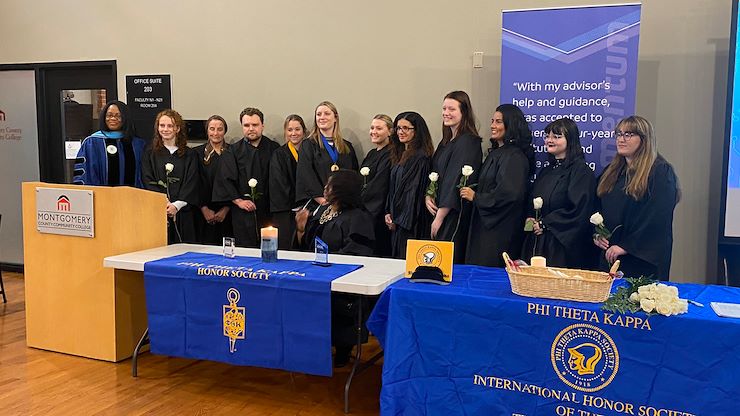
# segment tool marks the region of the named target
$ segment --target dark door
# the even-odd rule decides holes
[[[66,64],[57,64],[53,67],[40,68],[38,84],[40,88],[39,118],[44,122],[39,123],[39,146],[40,180],[53,183],[71,183],[74,160],[67,158],[68,146],[73,149],[74,143],[78,143],[89,134],[97,130],[99,108],[107,101],[117,99],[116,62],[98,62]]]

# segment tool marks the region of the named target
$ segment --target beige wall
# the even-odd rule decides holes
[[[267,1],[222,0],[213,2],[156,0],[119,2],[99,1],[2,0],[0,63],[13,63],[116,59],[118,66],[120,97],[125,95],[125,74],[172,74],[173,104],[186,118],[199,119],[220,112],[232,125],[231,137],[239,136],[237,117],[243,106],[257,106],[266,113],[266,134],[279,138],[283,118],[294,111],[309,119],[316,103],[327,98],[338,105],[344,133],[368,151],[367,127],[373,115],[382,111],[391,115],[412,108],[425,116],[435,136],[439,136],[441,97],[452,89],[470,91],[484,134],[499,95],[501,10],[560,5],[587,5],[595,1],[480,0],[457,2],[434,0],[388,1],[275,0]],[[645,0],[643,5],[637,111],[655,122],[661,151],[675,166],[683,187],[684,199],[676,210],[673,273],[678,280],[705,281],[708,259],[714,262],[714,247],[717,203],[710,201],[710,189],[720,176],[716,166],[721,159],[725,90],[731,0]],[[485,52],[484,69],[472,69],[472,52]]]

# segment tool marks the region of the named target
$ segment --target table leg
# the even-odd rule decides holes
[[[137,366],[138,356],[142,347],[150,342],[148,334],[148,326],[133,352],[132,359],[132,377],[136,378],[138,375],[138,371]]]
[[[355,358],[352,369],[345,384],[344,393],[344,413],[349,414],[349,392],[353,378],[375,364],[383,355],[383,351],[378,352],[365,363],[361,363],[362,335],[363,317],[363,302],[364,298],[362,295],[358,295],[358,311],[356,325],[357,337]]]

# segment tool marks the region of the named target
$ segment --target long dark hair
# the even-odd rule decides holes
[[[585,157],[580,142],[580,133],[577,125],[571,118],[562,118],[552,122],[546,126],[544,131],[546,135],[553,134],[565,136],[567,144],[566,155],[566,160],[570,161]],[[548,153],[548,158],[552,164],[555,162],[555,157],[551,154]]]
[[[430,132],[424,118],[418,112],[409,111],[398,114],[393,123],[393,132],[391,136],[391,146],[390,150],[391,162],[394,164],[403,164],[415,154],[419,153],[425,156],[431,156],[434,151]],[[414,128],[414,136],[410,143],[407,149],[404,143],[401,143],[397,135],[397,125],[400,120],[407,120]]]
[[[328,203],[333,204],[336,202],[341,210],[348,209],[359,208],[364,206],[362,200],[361,192],[363,185],[363,180],[360,174],[354,170],[340,169],[330,175],[326,185],[330,187]]]
[[[530,172],[531,176],[535,170],[535,165],[534,150],[532,146],[532,134],[530,128],[522,111],[518,106],[511,104],[502,104],[497,107],[495,111],[502,113],[505,132],[503,140],[504,145],[509,144],[515,145],[523,151],[529,162]],[[498,146],[494,140],[493,144],[494,148]]]
[[[123,135],[123,141],[131,141],[136,135],[134,124],[131,120],[129,109],[125,103],[117,100],[113,100],[106,103],[104,107],[101,110],[99,117],[99,131],[109,131],[107,127],[105,118],[107,111],[112,105],[116,105],[121,115],[121,131]]]
[[[451,140],[463,134],[469,134],[479,138],[476,119],[472,107],[470,99],[467,93],[463,91],[452,91],[445,96],[444,99],[453,99],[459,103],[462,116],[460,124],[453,138],[452,128],[443,125],[442,128],[443,131],[442,144],[446,144]]]

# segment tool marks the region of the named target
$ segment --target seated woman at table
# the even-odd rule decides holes
[[[123,102],[115,100],[107,103],[101,111],[99,119],[99,130],[88,137],[83,141],[77,156],[78,161],[75,165],[73,184],[112,186],[125,185],[139,188],[143,188],[141,173],[141,164],[142,154],[145,147],[145,141],[135,135],[134,124],[130,117],[128,107]]]
[[[194,212],[199,203],[198,191],[199,177],[197,156],[195,152],[187,146],[186,131],[184,121],[178,112],[169,109],[161,111],[156,117],[154,133],[151,145],[145,149],[142,161],[142,178],[146,189],[167,194],[166,214],[168,218],[168,244],[181,243],[197,243]]]
[[[627,277],[651,276],[663,280],[668,280],[672,253],[672,226],[674,209],[681,196],[678,179],[672,167],[657,151],[656,140],[653,127],[649,121],[639,116],[633,115],[620,121],[615,129],[617,154],[598,180],[597,194],[604,225],[613,234],[608,239],[595,235],[593,241],[595,245],[605,251],[600,257],[601,270],[608,270],[609,264],[621,259],[621,269]]]
[[[299,246],[305,249],[313,250],[316,236],[328,244],[330,253],[372,256],[374,248],[374,230],[372,216],[364,209],[361,198],[362,178],[359,173],[349,170],[338,170],[329,177],[323,193],[328,205],[320,206],[311,216],[305,208],[296,214],[296,233]],[[357,338],[356,328],[357,304],[352,296],[340,294],[332,294],[332,343],[336,346],[335,367],[342,367],[348,363],[350,354]],[[362,329],[363,342],[367,341],[367,331],[363,322]]]
[[[389,116],[384,114],[378,114],[372,120],[369,134],[373,148],[367,154],[361,165],[360,172],[363,176],[362,200],[366,209],[373,216],[375,235],[375,248],[374,255],[382,257],[390,257],[391,251],[390,231],[384,222],[385,208],[389,187],[391,165],[390,158],[390,137],[393,130],[393,122]]]
[[[405,259],[408,239],[428,239],[431,219],[425,208],[426,187],[429,182],[428,178],[431,168],[431,157],[434,151],[430,132],[424,118],[416,112],[403,112],[396,117],[394,133],[391,137],[391,159],[392,165],[390,179],[390,187],[387,200],[385,220],[386,225],[391,231],[391,248],[393,258]]]
[[[327,244],[330,253],[372,256],[375,241],[372,217],[365,209],[362,202],[361,192],[363,180],[358,172],[343,169],[333,173],[329,178],[323,192],[323,197],[326,201],[326,205],[322,205],[312,213],[305,209],[299,211],[296,215],[296,231],[297,241],[300,247],[307,250],[314,250],[315,237],[319,238]]]
[[[529,199],[526,201],[529,213],[526,221],[532,225],[532,232],[527,232],[521,258],[529,263],[532,256],[544,256],[550,266],[583,269],[589,269],[593,267],[594,250],[589,241],[589,236],[593,230],[589,222],[589,217],[594,211],[594,205],[596,181],[593,171],[586,165],[579,137],[579,129],[575,122],[568,118],[563,118],[546,125],[544,143],[548,156],[549,164],[539,172]],[[536,197],[541,199],[541,207],[539,213],[535,212],[533,201]]]
[[[221,154],[228,146],[225,140],[225,135],[228,129],[226,121],[220,115],[212,115],[205,124],[208,142],[193,149],[197,156],[199,163],[199,175],[200,214],[196,214],[199,241],[203,244],[212,245],[221,245],[224,237],[233,236],[230,211],[230,204],[222,202],[212,202],[213,184],[216,179],[216,174],[219,170]]]
[[[481,167],[477,188],[469,187],[462,187],[459,192],[460,197],[472,203],[472,210],[465,263],[494,267],[504,267],[502,253],[506,252],[513,258],[518,258],[524,235],[523,229],[530,178],[534,170],[534,160],[531,131],[524,115],[517,106],[510,104],[503,104],[496,108],[491,120],[491,137],[492,147]]]

